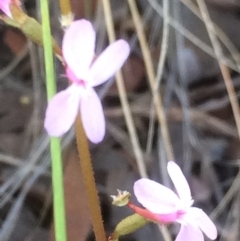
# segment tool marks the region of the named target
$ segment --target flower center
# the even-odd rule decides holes
[[[76,83],[81,86],[81,87],[86,88],[86,81],[82,80],[77,80],[77,82]]]
[[[79,79],[72,70],[68,67],[66,69],[66,74],[69,79],[71,82],[76,84],[81,87],[85,89],[87,88],[87,81],[82,79]]]
[[[166,224],[174,222],[179,219],[181,219],[182,216],[186,214],[186,211],[184,210],[179,210],[177,211],[172,213],[164,214],[156,214],[157,218],[158,216],[158,221],[160,221],[160,223]]]

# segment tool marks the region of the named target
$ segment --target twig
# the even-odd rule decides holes
[[[119,94],[121,103],[123,110],[127,126],[134,151],[139,171],[141,177],[147,177],[147,174],[144,160],[142,151],[139,142],[132,116],[131,112],[127,98],[126,91],[121,71],[119,71],[116,76],[116,81]],[[110,4],[109,0],[102,0],[105,18],[108,35],[109,40],[112,42],[116,39],[113,25],[113,21]]]
[[[60,9],[62,17],[63,16],[69,16],[67,15],[71,14],[71,7],[70,0],[59,0]]]
[[[92,10],[91,12],[92,8],[92,0],[84,0],[84,8],[85,16],[89,19],[90,19],[92,15]]]
[[[224,80],[229,97],[233,113],[237,128],[239,139],[240,137],[240,113],[238,100],[236,96],[236,94],[231,78],[228,68],[224,65],[222,60],[223,56],[222,50],[217,38],[216,39],[215,30],[212,21],[210,17],[204,0],[197,0],[198,5],[205,24],[211,41],[217,58],[222,75]],[[238,183],[239,186],[240,174],[240,169],[236,177],[234,182],[231,187],[228,191],[218,207],[217,208],[217,212],[215,209],[215,216],[221,209],[221,208],[225,206],[227,202],[231,199],[235,192],[237,183]]]
[[[206,26],[208,33],[214,49],[219,65],[221,71],[226,87],[229,97],[232,109],[238,132],[239,137],[240,139],[240,114],[239,105],[237,97],[231,78],[230,74],[228,69],[223,62],[223,53],[220,45],[217,38],[216,39],[215,30],[213,24],[210,17],[206,6],[204,0],[197,0],[198,5]]]
[[[163,3],[163,31],[162,42],[160,51],[160,55],[158,65],[156,79],[156,88],[159,88],[161,80],[162,79],[164,66],[167,54],[168,45],[169,33],[169,2],[168,0],[164,0]],[[154,126],[155,112],[153,103],[151,103],[151,111],[149,123],[149,130],[147,144],[146,152],[149,153],[150,153],[151,147],[152,145]]]
[[[215,29],[215,32],[218,37],[222,42],[231,54],[236,63],[239,70],[240,72],[240,57],[238,49],[237,49],[231,41],[226,35],[216,24],[212,22],[213,25]],[[181,0],[196,16],[202,20],[203,20],[203,18],[197,7],[192,1],[188,0]]]
[[[166,152],[168,160],[175,160],[174,155],[168,131],[167,123],[161,98],[160,97],[158,93],[158,89],[156,84],[155,73],[150,52],[148,47],[147,42],[142,25],[140,16],[137,9],[136,4],[134,0],[128,0],[129,5],[138,37],[142,52],[148,77],[153,97],[153,101],[156,109],[156,112],[159,123],[161,126],[161,130],[166,150]]]
[[[206,53],[214,58],[216,58],[216,55],[213,49],[204,42],[198,38],[198,37],[193,34],[173,18],[169,17],[169,24],[190,41],[201,49]],[[153,9],[162,17],[163,17],[163,10],[156,0],[148,0],[148,1]],[[225,65],[234,70],[238,72],[240,72],[237,66],[229,59],[225,57],[223,57],[222,60]]]
[[[144,32],[140,16],[138,12],[136,4],[134,0],[128,0],[129,7],[132,15],[133,20],[136,30],[138,38],[141,48],[142,52],[149,81],[153,97],[153,102],[155,106],[158,119],[159,123],[161,126],[161,132],[165,146],[167,158],[169,160],[174,160],[174,155],[169,135],[168,130],[166,119],[161,99],[158,93],[158,87],[156,83],[154,69],[149,49],[147,45],[147,41]],[[163,237],[165,241],[170,241],[172,240],[170,235],[166,227],[162,227],[160,230]]]
[[[235,178],[235,179],[230,188],[223,198],[219,204],[214,210],[211,214],[210,216],[212,219],[216,219],[220,213],[221,213],[231,200],[233,197],[236,191],[239,190],[240,170]]]
[[[61,13],[61,24],[63,28],[67,27],[73,20],[74,17],[72,11],[71,12],[71,7],[70,0],[59,0],[60,9]]]
[[[88,201],[90,215],[96,239],[96,241],[106,241],[106,235],[104,229],[99,201],[98,195],[95,182],[94,176],[91,159],[89,150],[88,143],[82,124],[81,118],[79,114],[75,122],[76,132],[77,146],[80,159],[81,170],[85,187],[86,192],[86,196]]]

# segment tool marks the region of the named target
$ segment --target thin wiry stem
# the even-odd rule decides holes
[[[92,0],[84,0],[84,8],[85,16],[89,19],[91,19],[92,13],[91,9],[92,11]]]
[[[61,13],[62,16],[66,16],[70,14],[71,12],[71,7],[70,0],[59,0],[60,9]]]
[[[240,55],[238,50],[231,41],[226,35],[216,24],[212,22],[213,25],[215,29],[215,32],[218,37],[222,42],[231,54],[237,65],[239,72],[240,70]],[[203,17],[202,17],[200,12],[196,5],[191,1],[189,0],[181,0],[181,2],[185,4],[198,18],[203,20]]]
[[[153,97],[153,102],[155,106],[158,120],[161,126],[161,130],[168,160],[174,160],[174,156],[171,143],[167,125],[166,117],[164,111],[161,99],[158,93],[157,83],[155,77],[155,73],[149,49],[147,45],[147,41],[144,32],[140,16],[138,12],[136,4],[134,0],[128,0],[129,7],[132,15],[133,20],[141,48],[144,60],[147,73],[151,89]],[[166,227],[164,227],[160,229],[160,230],[165,241],[171,241],[171,237]]]
[[[70,25],[74,18],[74,16],[71,10],[71,5],[70,0],[59,0],[60,9],[61,13],[61,18],[60,23],[61,21],[61,26],[64,28],[68,27]]]
[[[219,65],[225,84],[228,93],[236,124],[238,132],[239,137],[240,139],[240,112],[238,100],[236,94],[231,78],[229,70],[225,65],[223,62],[223,56],[224,56],[219,42],[215,34],[215,29],[210,17],[206,6],[204,0],[197,0],[198,5],[208,32],[209,36],[215,52]]]
[[[162,42],[160,51],[160,55],[159,59],[158,64],[156,79],[156,88],[158,88],[160,84],[163,74],[164,67],[166,59],[168,46],[169,34],[169,2],[168,0],[164,0],[163,3],[163,31]],[[153,138],[154,126],[155,112],[153,103],[151,103],[151,113],[150,118],[148,139],[147,144],[146,152],[149,153],[150,153]]]
[[[147,174],[144,160],[142,151],[140,146],[138,137],[136,131],[131,112],[127,98],[126,91],[121,71],[119,71],[116,76],[116,80],[119,94],[121,103],[123,110],[127,126],[129,132],[135,155],[139,171],[141,177],[147,177]],[[102,0],[104,12],[109,41],[114,42],[116,38],[113,24],[113,20],[111,10],[110,4],[109,0]]]
[[[163,106],[162,101],[158,93],[159,91],[156,84],[156,80],[155,73],[152,60],[149,49],[148,47],[146,38],[140,16],[137,9],[136,4],[134,0],[128,0],[129,5],[138,37],[142,52],[148,77],[149,82],[151,89],[153,97],[153,101],[156,109],[156,112],[159,123],[161,126],[161,130],[165,146],[167,156],[168,160],[174,160],[174,156],[168,130],[166,118]]]
[[[92,222],[94,233],[95,233],[96,241],[106,241],[106,235],[104,229],[99,201],[98,195],[95,182],[94,176],[91,159],[89,150],[88,143],[83,127],[82,122],[80,115],[78,115],[78,116],[75,123],[76,129],[76,134],[78,153],[79,153],[81,169],[87,197],[89,207],[90,215]]]
[[[223,62],[223,53],[221,47],[217,38],[216,37],[215,33],[215,29],[211,19],[209,15],[209,13],[204,0],[197,0],[198,5],[203,19],[205,24],[211,41],[215,52],[216,54],[219,65],[225,84],[227,90],[233,113],[237,128],[239,139],[240,137],[240,112],[239,105],[235,90],[232,81],[229,70],[225,65]],[[231,199],[235,192],[236,184],[237,182],[239,186],[240,174],[240,169],[239,171],[232,186],[228,191],[220,204],[214,212],[215,217],[217,213],[221,211],[221,208],[225,206],[227,202]]]
[[[239,171],[232,184],[229,190],[228,191],[222,199],[218,206],[217,206],[211,214],[210,216],[212,219],[216,219],[221,212],[223,211],[234,196],[239,189],[240,173],[240,171]]]
[[[178,22],[176,20],[171,17],[169,17],[169,25],[170,25],[195,45],[197,46],[206,53],[212,57],[216,59],[216,56],[214,50],[204,42],[192,33]],[[154,10],[162,17],[163,17],[163,10],[161,6],[158,1],[154,0],[148,0],[149,3]],[[238,68],[229,58],[223,57],[223,63],[230,68],[238,72],[240,72]]]

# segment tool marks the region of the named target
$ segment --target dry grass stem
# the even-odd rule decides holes
[[[223,62],[223,53],[220,45],[217,38],[216,38],[214,26],[209,15],[206,5],[204,0],[197,0],[198,5],[209,35],[211,41],[215,52],[216,54],[220,69],[224,80],[230,101],[233,112],[234,118],[236,123],[239,139],[240,137],[240,114],[239,105],[236,93],[234,87],[232,83],[231,77],[228,69]],[[239,185],[240,175],[240,169],[235,179],[233,184],[224,197],[221,202],[215,210],[212,216],[216,217],[226,206],[233,196]]]
[[[171,25],[174,29],[180,33],[186,38],[199,48],[210,56],[216,59],[217,57],[212,47],[211,47],[204,42],[192,33],[178,22],[173,18],[169,17],[168,22],[169,20],[169,25]],[[151,6],[159,15],[159,16],[163,17],[163,10],[156,0],[148,0],[148,1]],[[235,66],[237,65],[233,63],[231,59],[224,57],[222,57],[222,60],[225,65],[234,70],[238,72],[240,72],[238,66]]]
[[[141,19],[137,9],[135,1],[131,0],[128,0],[129,6],[133,19],[137,34],[141,48],[145,65],[148,78],[150,84],[151,90],[153,96],[153,100],[156,110],[157,117],[160,125],[166,151],[166,153],[168,160],[175,160],[174,155],[172,147],[168,130],[167,122],[165,113],[161,98],[159,95],[159,91],[156,80],[155,73],[152,60],[148,46]]]
[[[156,80],[156,89],[159,88],[162,77],[167,54],[169,35],[169,2],[168,0],[164,0],[163,3],[163,32],[162,41],[161,45],[157,71]],[[149,130],[147,144],[146,152],[149,154],[151,150],[153,140],[154,124],[155,114],[154,103],[151,103],[151,111],[149,123]]]
[[[216,24],[212,22],[212,23],[214,27],[215,33],[225,46],[228,50],[232,56],[236,63],[239,71],[240,71],[240,57],[239,52],[232,42],[231,41],[226,35]],[[199,10],[195,4],[189,0],[181,0],[196,16],[202,20],[203,20],[203,18]]]
[[[235,120],[238,132],[239,137],[240,139],[240,113],[239,106],[236,94],[234,87],[232,83],[231,77],[228,69],[223,62],[223,53],[221,47],[215,34],[215,29],[210,17],[206,6],[204,0],[197,0],[198,5],[208,32],[211,41],[217,58],[222,75],[224,80],[229,97]]]
[[[127,98],[126,90],[123,79],[122,73],[123,72],[119,71],[116,76],[116,78],[117,86],[121,103],[124,115],[129,133],[133,148],[141,177],[147,177],[147,173],[145,165],[145,163],[142,151],[140,145],[135,126],[133,120],[131,112]],[[110,42],[114,42],[116,38],[114,29],[113,22],[112,14],[109,0],[102,0],[103,7],[106,24],[108,35],[109,40]]]

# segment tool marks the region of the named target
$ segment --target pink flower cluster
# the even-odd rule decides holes
[[[105,119],[101,102],[93,87],[97,86],[103,83],[115,74],[120,69],[130,53],[130,49],[128,43],[123,40],[119,40],[113,43],[104,50],[101,55],[94,60],[95,56],[95,42],[96,34],[91,23],[88,21],[83,19],[72,22],[64,34],[62,46],[63,56],[67,65],[66,74],[72,84],[67,89],[56,94],[50,102],[47,108],[44,126],[50,136],[59,137],[68,131],[73,124],[78,113],[80,113],[84,129],[89,140],[94,143],[101,142],[105,134]]]
[[[189,186],[179,166],[175,162],[171,161],[168,164],[168,172],[172,180],[178,194],[177,195],[170,189],[154,181],[144,178],[141,179],[135,182],[134,187],[134,192],[138,200],[146,209],[142,209],[130,204],[129,206],[141,215],[151,220],[164,224],[175,222],[180,223],[181,227],[175,241],[203,241],[204,239],[202,232],[206,234],[206,236],[212,240],[216,239],[217,235],[217,231],[215,226],[208,216],[200,209],[192,206],[193,202]]]

